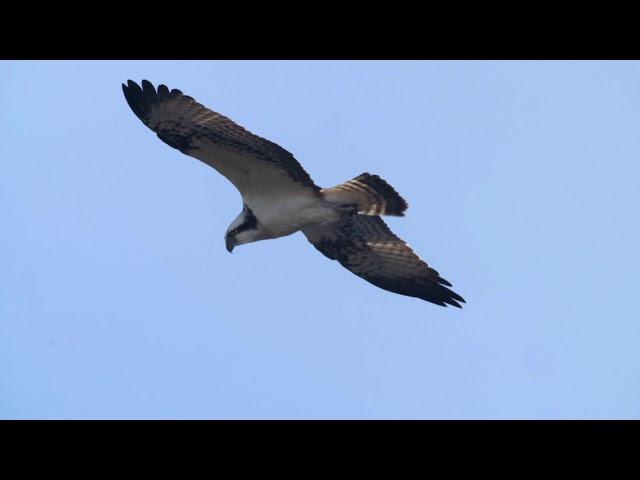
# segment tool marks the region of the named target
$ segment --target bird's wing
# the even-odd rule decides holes
[[[461,308],[460,302],[466,302],[463,298],[448,288],[451,284],[440,276],[437,271],[430,267],[413,252],[406,242],[394,235],[382,219],[376,216],[365,216],[356,214],[340,222],[303,228],[302,230],[308,239],[319,251],[332,260],[336,260],[353,273],[381,288],[393,292],[422,299],[442,306],[451,305]]]
[[[248,195],[314,194],[320,190],[292,154],[276,144],[251,133],[228,118],[205,107],[177,89],[170,90],[163,84],[156,89],[147,79],[142,81],[142,87],[130,80],[127,85],[122,85],[125,97],[132,110],[143,123],[156,133],[161,140],[184,153],[200,160],[216,169],[236,186],[244,197]]]

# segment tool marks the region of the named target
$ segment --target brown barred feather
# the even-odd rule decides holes
[[[438,272],[417,256],[405,241],[397,237],[380,217],[372,216],[355,215],[333,224],[308,227],[302,230],[309,240],[319,251],[332,260],[336,260],[353,273],[381,288],[396,293],[419,298],[442,306],[451,305],[461,308],[460,302],[466,302],[462,297],[448,288],[451,284],[440,276]]]
[[[330,202],[350,204],[356,204],[359,215],[365,215],[377,216],[384,215],[403,216],[408,207],[407,202],[384,180],[378,176],[366,172],[350,180],[332,188],[322,190],[324,197]]]
[[[290,152],[268,140],[253,134],[228,118],[201,105],[192,98],[175,89],[170,91],[165,85],[160,85],[157,90],[149,81],[143,79],[141,87],[130,79],[127,84],[122,86],[125,97],[132,110],[143,123],[156,133],[163,142],[220,170],[220,165],[210,160],[211,153],[218,150],[232,152],[243,155],[253,161],[279,169],[284,177],[316,192],[320,189]],[[226,170],[220,172],[228,177],[238,188],[243,189],[240,181]],[[202,152],[203,148],[212,152]]]

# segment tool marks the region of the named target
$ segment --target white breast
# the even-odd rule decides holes
[[[265,230],[269,237],[274,238],[292,234],[307,225],[331,222],[339,219],[339,215],[334,210],[324,206],[321,199],[313,195],[299,196],[284,196],[270,195],[253,198],[249,196],[243,197],[244,202],[248,205],[258,220],[260,228]]]

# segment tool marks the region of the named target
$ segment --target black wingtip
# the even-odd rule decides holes
[[[464,298],[450,289],[442,285],[439,277],[438,282],[430,288],[429,288],[419,297],[425,300],[447,308],[448,305],[463,309],[461,303],[466,303]]]
[[[461,305],[455,300],[451,299],[447,299],[446,301],[448,304],[458,308],[462,309],[462,305]]]
[[[130,107],[137,116],[142,120],[142,107],[140,103],[140,97],[139,93],[140,87],[136,83],[131,80],[127,80],[127,86],[123,85],[123,92],[126,100]]]
[[[157,96],[156,90],[152,83],[149,81],[145,79],[143,79],[141,83],[142,85],[142,90],[143,94],[147,100],[148,102],[152,103],[156,100]]]
[[[135,82],[130,79],[127,80],[127,85],[129,89],[142,91],[139,85]]]
[[[126,85],[122,84],[123,93],[128,104],[137,117],[145,123],[153,104],[157,102],[158,96],[154,87],[147,79],[141,81],[142,87],[135,82],[129,79]]]
[[[460,304],[466,304],[466,300],[461,296],[457,294],[454,293],[453,298],[454,296],[455,300],[451,300],[455,302],[455,306],[457,306],[458,308],[462,308],[464,307]]]
[[[462,306],[457,302],[466,303],[465,299],[461,296],[454,292],[448,289],[447,289],[449,293],[450,296],[446,301],[452,305],[458,307],[458,308],[462,308]]]
[[[157,89],[157,94],[160,100],[166,100],[170,98],[170,92],[167,86],[163,84],[160,84]]]

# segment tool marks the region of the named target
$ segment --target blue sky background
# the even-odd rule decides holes
[[[640,320],[637,309],[640,234],[640,62],[197,62],[4,62],[0,62],[0,418],[397,418],[453,419],[516,418],[640,418]],[[468,302],[464,309],[444,308],[377,289],[319,254],[300,233],[281,239],[241,246],[231,255],[224,250],[224,231],[243,206],[235,188],[213,169],[166,146],[132,114],[119,85],[130,78],[168,84],[291,151],[320,186],[332,186],[367,171],[381,175],[410,202],[406,218],[388,218],[388,224],[447,279]]]

